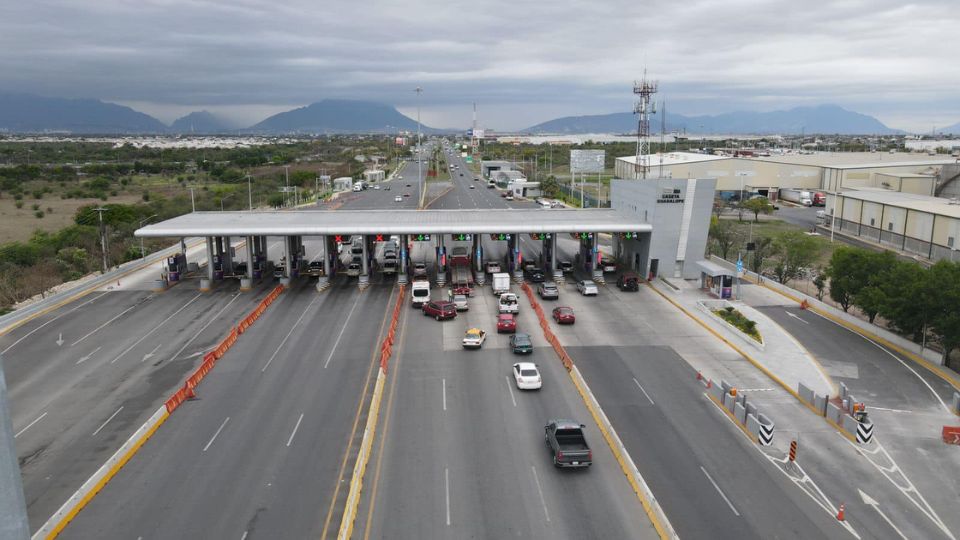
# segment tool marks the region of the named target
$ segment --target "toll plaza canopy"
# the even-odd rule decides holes
[[[290,236],[342,235],[361,234],[418,234],[553,233],[613,233],[624,232],[645,233],[652,232],[652,226],[624,213],[611,209],[464,209],[460,210],[372,210],[199,212],[184,215],[138,229],[134,235],[138,237]]]

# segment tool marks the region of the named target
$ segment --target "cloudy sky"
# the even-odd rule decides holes
[[[923,132],[960,121],[959,11],[955,0],[729,0],[567,1],[481,0],[474,3],[426,0],[382,1],[300,0],[9,0],[0,5],[0,89],[63,97],[91,97],[129,105],[167,121],[203,107],[247,126],[273,113],[329,97],[367,99],[393,104],[407,115],[416,116],[416,86],[423,86],[422,119],[434,127],[468,127],[477,101],[481,127],[499,130],[518,129],[559,116],[632,110],[631,82],[646,70],[657,81],[669,110],[685,114],[713,114],[738,110],[770,110],[829,102],[874,116],[892,127]]]

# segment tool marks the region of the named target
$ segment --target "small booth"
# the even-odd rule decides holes
[[[711,261],[701,260],[696,262],[700,269],[701,283],[701,289],[708,291],[717,298],[722,299],[728,299],[732,298],[735,272]]]

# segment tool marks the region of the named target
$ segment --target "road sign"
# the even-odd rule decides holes
[[[572,238],[577,239],[585,240],[594,238],[593,237],[593,233],[570,233]]]
[[[534,240],[547,240],[551,239],[552,235],[552,233],[530,233],[530,238]]]
[[[738,275],[742,274],[744,270],[744,267],[742,259],[738,255],[738,259],[736,264],[736,268]]]
[[[410,240],[413,241],[430,241],[431,239],[431,235],[429,234],[414,234],[410,235]]]
[[[451,234],[451,237],[453,241],[472,241],[474,235],[470,234],[465,234],[459,233],[457,234]]]
[[[623,232],[619,233],[619,238],[628,240],[631,239],[639,239],[639,237],[640,233],[634,232]]]
[[[511,240],[512,236],[510,233],[494,233],[490,235],[491,240],[498,241],[507,241]]]

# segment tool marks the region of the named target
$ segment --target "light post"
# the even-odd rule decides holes
[[[418,178],[418,185],[421,204],[423,199],[423,184],[424,182],[422,172],[422,159],[421,136],[420,98],[423,90],[419,85],[415,90],[417,97],[417,118],[418,130],[417,135],[418,139],[417,148]]]
[[[285,171],[285,186],[289,191],[289,165],[285,165],[284,167]],[[285,206],[286,204],[287,200],[285,195]],[[288,190],[287,193],[289,192]]]
[[[225,200],[235,195],[235,193],[230,193],[232,194],[229,194],[224,197],[220,198],[221,213],[222,212],[224,211],[224,204],[223,204]]]
[[[145,259],[145,254],[144,241],[142,235],[140,238],[140,243],[141,259]],[[143,228],[144,223],[157,216],[157,214],[152,215],[139,221],[138,228]]]
[[[192,212],[196,212],[195,204],[194,191],[195,187],[193,186],[188,186],[189,191],[190,189],[191,197],[191,202]]]
[[[251,175],[248,173],[246,176],[247,181],[248,185],[248,208],[251,212],[252,210],[252,194]]]

